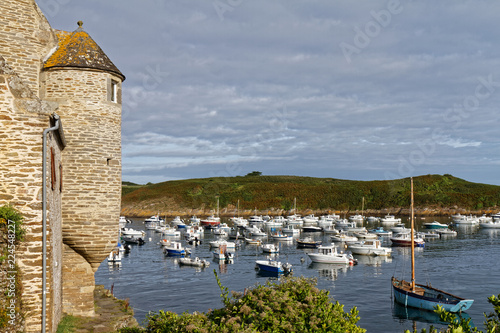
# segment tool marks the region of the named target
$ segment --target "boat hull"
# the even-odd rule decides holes
[[[454,312],[465,311],[470,308],[473,303],[473,300],[461,298],[437,289],[428,286],[416,284],[418,289],[423,289],[423,293],[414,293],[404,288],[403,284],[408,282],[398,280],[394,278],[392,281],[395,301],[405,306],[422,309],[430,311],[434,311],[436,306],[439,305],[449,312]]]
[[[265,264],[261,264],[257,263],[257,267],[262,271],[274,273],[279,273],[277,274],[284,273],[283,269],[280,267],[270,266]]]
[[[336,256],[320,254],[312,253],[308,253],[308,255],[312,262],[317,263],[341,264],[349,264],[350,260],[345,256]]]

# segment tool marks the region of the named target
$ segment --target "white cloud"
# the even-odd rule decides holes
[[[85,2],[72,2],[48,18],[53,28],[71,30],[81,18],[85,28],[127,77],[123,87],[124,101],[123,126],[123,180],[157,181],[170,179],[206,177],[212,174],[233,175],[236,169],[243,174],[255,170],[270,174],[282,173],[322,177],[346,177],[354,179],[384,179],[387,170],[397,174],[402,162],[421,151],[422,142],[433,148],[423,152],[425,158],[412,165],[412,175],[437,172],[468,176],[471,181],[500,183],[496,176],[498,163],[496,159],[500,139],[496,139],[497,107],[500,101],[500,50],[495,33],[500,27],[497,15],[500,4],[488,1],[473,1],[441,4],[430,0],[401,2],[402,11],[375,35],[347,62],[338,45],[343,42],[354,44],[356,36],[355,26],[363,29],[373,18],[372,13],[386,9],[387,1],[377,0],[349,2],[281,0],[272,2],[261,0],[244,1],[220,18],[210,1],[191,2],[173,1],[90,0]],[[479,77],[493,77],[489,97],[481,99],[474,110],[460,113],[455,106],[476,93]],[[227,163],[236,163],[238,168],[229,168]],[[471,160],[477,161],[470,172]]]

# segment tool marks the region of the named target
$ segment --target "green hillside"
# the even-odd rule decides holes
[[[216,210],[216,198],[219,197],[220,209],[229,208],[234,209],[238,202],[240,210],[289,210],[293,208],[294,198],[297,198],[297,211],[309,210],[320,211],[336,210],[341,211],[361,211],[362,200],[364,196],[364,209],[379,210],[386,208],[408,208],[410,201],[410,183],[409,178],[385,181],[357,181],[328,178],[320,178],[289,176],[276,176],[248,175],[246,176],[210,178],[183,180],[144,185],[128,184],[123,186],[122,210],[130,214],[141,216],[148,215],[150,211],[166,214],[170,211],[183,212],[200,209],[209,210]],[[448,175],[426,175],[414,178],[414,194],[416,207],[448,208],[452,207],[473,210],[493,209],[500,205],[500,186],[473,183]]]

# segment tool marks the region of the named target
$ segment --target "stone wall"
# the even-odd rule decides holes
[[[0,0],[0,27],[1,31],[0,46],[0,53],[6,60],[12,68],[36,95],[38,95],[39,84],[39,76],[43,57],[49,53],[49,51],[57,45],[57,39],[54,33],[45,17],[41,12],[34,0]]]
[[[0,55],[0,139],[2,143],[0,151],[0,205],[11,204],[22,213],[25,218],[24,225],[27,231],[25,241],[16,250],[16,258],[22,277],[22,298],[25,314],[25,332],[41,332],[42,278],[42,135],[44,129],[50,127],[49,116],[55,109],[55,104],[41,102]],[[48,181],[47,248],[47,327],[49,332],[53,331],[60,319],[62,302],[61,273],[62,245],[60,237],[61,231],[61,194],[57,183],[52,191],[51,183],[52,179],[48,177]],[[61,161],[61,147],[52,132],[48,137],[48,174],[51,174],[51,147],[54,157],[54,165],[58,166]],[[57,167],[55,170],[56,180],[61,178]]]

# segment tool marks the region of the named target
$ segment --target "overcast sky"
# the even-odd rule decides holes
[[[470,181],[500,185],[500,128],[498,107],[500,103],[500,2],[475,0],[437,2],[433,0],[398,1],[268,0],[36,0],[54,29],[76,30],[78,20],[127,78],[123,86],[123,180],[141,183],[218,176],[236,176],[259,170],[266,175],[290,175],[365,180],[382,180],[429,174],[450,174]]]

